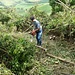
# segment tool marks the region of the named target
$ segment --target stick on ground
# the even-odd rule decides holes
[[[51,54],[47,53],[47,49],[40,46],[35,45],[36,47],[41,49],[45,51],[47,56],[49,56],[53,58],[55,58],[66,63],[69,63],[71,65],[75,65],[75,63],[73,62],[71,62],[65,59],[55,56]]]

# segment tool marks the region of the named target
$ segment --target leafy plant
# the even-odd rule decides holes
[[[19,38],[18,40],[12,39],[10,35],[8,35],[2,36],[1,34],[0,43],[0,49],[3,54],[4,52],[4,54],[3,56],[0,52],[0,57],[6,65],[6,66],[12,70],[13,72],[17,74],[21,72],[23,74],[28,70],[32,68],[33,64],[33,61],[32,61],[34,53],[35,53],[35,49],[34,45],[29,43],[27,40]]]

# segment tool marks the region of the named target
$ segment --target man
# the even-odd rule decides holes
[[[32,20],[33,26],[33,32],[32,33],[36,32],[34,33],[36,33],[37,45],[41,46],[41,41],[42,31],[42,27],[39,21],[34,18],[36,17],[32,16],[29,18]]]

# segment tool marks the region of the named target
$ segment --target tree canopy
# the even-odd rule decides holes
[[[67,5],[70,6],[75,5],[75,0],[49,0],[49,3],[52,8],[52,14],[56,12],[62,11],[63,9],[63,7],[61,6],[59,1],[61,1]]]

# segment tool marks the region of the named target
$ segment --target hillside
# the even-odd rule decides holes
[[[8,7],[15,4],[16,3],[20,1],[21,0],[0,0],[0,1],[4,6],[8,6]],[[1,3],[0,5],[1,7]]]
[[[37,4],[31,3],[21,3],[19,4],[18,4],[15,6],[16,10],[19,14],[23,14],[23,15],[32,7],[36,5]],[[40,3],[42,4],[38,4],[37,7],[40,11],[45,11],[43,12],[49,13],[51,10],[51,6],[49,6],[49,3]],[[44,9],[43,10],[43,8],[44,8]]]
[[[33,0],[35,1],[31,0],[0,0],[0,6],[9,6],[7,7],[12,6],[13,6],[23,2],[26,3],[38,3],[36,2],[41,3],[48,3],[48,0]]]
[[[58,7],[56,10],[57,4],[55,4],[55,10],[53,10],[54,6],[54,3],[51,1],[56,1],[54,0],[50,0],[53,6],[49,6],[49,3],[46,2],[49,0],[36,0],[36,3],[35,0],[2,0],[2,1],[0,0],[0,6],[1,4],[0,11],[0,75],[75,75],[75,10],[75,6],[68,6],[65,4],[61,2],[59,2],[61,6],[58,6]],[[35,23],[35,20],[31,21],[29,17],[34,16],[36,20],[38,20],[40,23],[43,29],[43,30],[42,37],[39,31],[37,31],[35,36],[33,37],[33,22]],[[41,46],[37,45],[38,41],[39,38],[37,40],[37,33],[39,33],[38,37],[39,36],[40,37],[41,36],[41,44],[42,44]],[[54,11],[59,9],[61,9],[59,8],[63,6],[62,11]],[[40,29],[40,28],[38,29],[34,30],[35,31]],[[32,37],[33,39],[33,41],[32,42]],[[4,8],[4,9],[1,8],[5,7]],[[37,23],[36,26],[38,25]]]
[[[48,1],[50,0],[33,0],[35,1],[31,0],[0,0],[0,8],[7,8],[11,7],[16,8],[16,12],[21,15],[27,14],[26,13],[26,11],[30,9],[30,8],[34,6],[38,3],[38,9],[42,11],[46,11],[48,14],[51,10],[51,6],[50,8]],[[43,9],[44,8],[46,9]],[[46,10],[47,9],[49,10]]]

